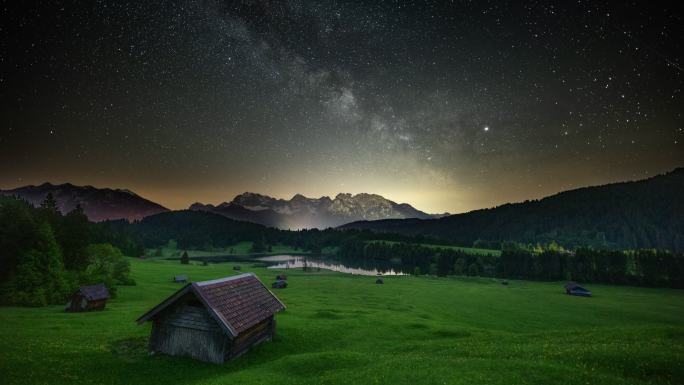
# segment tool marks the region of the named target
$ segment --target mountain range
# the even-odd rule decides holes
[[[407,204],[399,204],[375,194],[338,194],[333,200],[328,197],[308,198],[298,193],[291,200],[278,199],[259,194],[247,192],[237,196],[230,202],[226,202],[216,205],[196,203],[190,206],[190,210],[214,213],[232,219],[285,229],[320,228],[334,227],[354,221],[399,218],[418,218],[425,219],[437,217],[418,210]],[[44,183],[38,186],[31,185],[8,190],[0,190],[0,195],[8,195],[17,196],[38,207],[50,192],[53,196],[61,213],[67,213],[79,205],[91,221],[126,219],[130,221],[137,220],[170,210],[156,203],[141,197],[130,190],[122,189],[98,188],[91,186],[77,186],[69,183],[61,184]]]
[[[487,247],[500,248],[502,242],[547,243],[554,241],[569,247],[582,245],[625,249],[640,248],[654,248],[684,251],[684,167],[671,172],[643,180],[583,188],[562,192],[542,199],[506,204],[492,208],[445,216],[427,214],[407,204],[399,204],[375,194],[339,194],[335,197],[308,198],[298,194],[288,201],[254,193],[242,193],[231,201],[215,205],[196,203],[187,211],[285,229],[318,228],[360,229],[411,236],[426,236],[459,245],[480,245]],[[132,221],[170,211],[128,190],[46,183],[39,186],[27,186],[9,190],[0,190],[0,195],[15,195],[37,206],[51,193],[57,201],[59,210],[65,213],[80,205],[90,220],[125,219]]]
[[[190,210],[211,212],[233,219],[252,222],[284,229],[321,228],[336,227],[351,222],[362,220],[399,219],[412,218],[427,219],[439,217],[416,209],[407,203],[400,204],[387,199],[379,195],[362,193],[354,195],[346,193],[339,194],[333,199],[326,196],[319,198],[308,198],[298,193],[291,200],[277,199],[269,196],[247,192],[237,196],[231,201],[216,205],[197,203],[190,206]]]
[[[499,247],[501,242],[512,241],[527,243],[547,243],[553,241],[570,247],[580,245],[628,249],[637,248],[660,248],[680,251],[684,250],[684,167],[668,173],[639,181],[617,183],[566,191],[542,199],[504,205],[436,219],[418,219],[363,221],[342,225],[341,229],[366,229],[374,231],[415,236],[419,235],[437,238],[461,245],[480,244],[491,247]]]
[[[50,192],[56,201],[58,209],[63,213],[67,213],[80,205],[87,217],[92,221],[97,222],[112,219],[126,219],[130,221],[141,219],[148,216],[168,211],[168,209],[156,203],[141,197],[130,190],[122,189],[98,188],[91,186],[77,186],[69,183],[59,184],[44,183],[38,186],[31,185],[8,190],[0,190],[0,195],[7,195],[20,197],[35,206],[39,206]]]

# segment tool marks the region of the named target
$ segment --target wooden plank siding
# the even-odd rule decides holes
[[[155,352],[178,356],[185,356],[204,361],[218,363],[224,363],[224,347],[228,338],[215,321],[211,318],[206,309],[182,303],[170,309],[154,320],[152,330],[149,349]]]
[[[161,323],[158,326],[155,320],[153,327],[150,350],[154,352],[158,352],[175,356],[184,356],[203,361],[217,363],[224,363],[224,348],[226,336],[221,333],[214,333],[206,331],[168,325]]]
[[[89,300],[85,297],[79,293],[75,293],[70,299],[65,310],[68,312],[78,312],[98,310],[103,310],[106,305],[107,299],[95,300]]]
[[[205,309],[192,306],[183,305],[173,308],[156,318],[153,322],[149,351],[178,356],[185,356],[208,362],[221,363],[235,358],[247,352],[251,347],[263,342],[272,340],[275,323],[274,317],[270,317],[242,333],[236,338],[232,340],[226,336],[218,325],[209,315]]]
[[[272,340],[275,330],[275,321],[274,314],[285,309],[285,305],[272,294],[253,273],[238,275],[214,280],[192,283],[187,285],[139,318],[138,324],[152,320],[152,329],[148,348],[151,353],[160,353],[176,356],[184,356],[207,362],[222,363],[242,355],[253,346],[262,342]]]
[[[274,317],[272,316],[268,318],[242,333],[238,337],[231,341],[230,346],[227,350],[226,361],[233,359],[243,354],[252,347],[262,342],[272,340],[275,322]]]

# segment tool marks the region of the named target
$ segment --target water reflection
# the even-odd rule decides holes
[[[277,255],[257,258],[257,260],[269,263],[268,268],[275,269],[304,269],[311,270],[323,269],[352,274],[371,276],[380,275],[405,275],[399,269],[395,270],[392,266],[380,263],[375,263],[372,261],[360,261],[356,262],[346,261],[341,261],[329,258],[325,258],[297,255]]]

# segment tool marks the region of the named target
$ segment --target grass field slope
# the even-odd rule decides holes
[[[207,364],[184,358],[146,354],[146,344],[151,326],[137,326],[133,320],[181,287],[170,282],[173,275],[184,274],[197,281],[232,275],[232,264],[181,265],[171,260],[132,260],[132,272],[138,286],[119,288],[119,296],[108,303],[106,311],[89,313],[65,313],[60,305],[41,308],[0,307],[0,382],[6,384],[411,384],[680,384],[684,382],[684,291],[591,285],[595,298],[565,296],[561,283],[511,281],[508,287],[490,279],[412,277],[385,277],[385,285],[374,285],[374,278],[327,272],[287,271],[290,287],[276,292],[288,309],[277,316],[278,327],[275,341],[261,345],[235,361],[224,365]],[[278,272],[242,264],[242,272],[253,271],[268,285]]]

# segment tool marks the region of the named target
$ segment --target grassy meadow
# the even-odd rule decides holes
[[[193,258],[212,257],[232,255],[233,256],[249,256],[255,254],[251,252],[253,241],[241,241],[230,247],[221,248],[217,248],[210,250],[195,250],[191,249],[185,250],[175,247],[164,246],[160,248],[161,252],[161,256],[156,255],[157,249],[147,249],[146,255],[151,258],[180,258],[183,251],[187,251],[189,257]],[[285,245],[279,244],[271,245],[271,251],[260,253],[256,253],[260,255],[299,254],[309,254],[311,253]],[[336,251],[336,247],[324,247],[321,254],[333,255]]]
[[[441,245],[421,243],[420,245],[426,247],[436,249],[436,248],[443,249],[456,250],[461,251],[468,254],[477,255],[488,255],[497,256],[497,257],[501,255],[501,250],[489,249],[478,248],[457,246],[449,245]],[[393,244],[402,243],[395,241],[377,240],[369,241],[370,242],[380,242],[391,245]]]
[[[274,292],[289,308],[277,316],[278,327],[275,341],[261,345],[229,364],[215,365],[184,358],[146,354],[146,343],[151,325],[138,326],[133,320],[182,286],[170,282],[173,275],[184,273],[195,281],[233,275],[232,264],[182,265],[173,260],[130,260],[137,286],[121,287],[105,311],[90,313],[65,313],[60,305],[41,308],[0,307],[0,379],[3,384],[387,384],[678,384],[684,383],[684,291],[591,285],[595,298],[565,296],[561,283],[511,281],[508,287],[490,279],[412,277],[384,277],[385,285],[374,285],[375,278],[328,272],[287,271],[290,287]],[[242,272],[253,271],[268,285],[277,272],[242,263]]]

